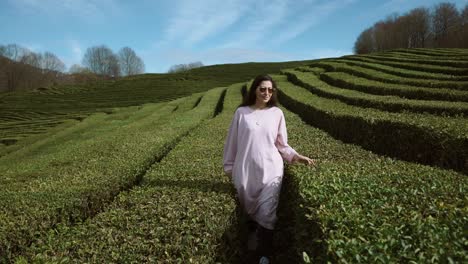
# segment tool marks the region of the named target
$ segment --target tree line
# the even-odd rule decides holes
[[[145,73],[145,65],[142,59],[129,47],[125,47],[120,49],[117,54],[105,45],[101,45],[88,48],[82,60],[82,65],[77,64],[71,65],[69,72],[74,73],[91,72],[100,75],[115,77],[127,76]]]
[[[468,3],[459,11],[453,3],[445,2],[436,5],[431,9],[424,7],[416,8],[400,16],[395,14],[375,23],[372,27],[365,29],[358,37],[354,45],[354,52],[357,54],[362,54],[399,48],[468,48]]]
[[[82,65],[75,64],[70,67],[68,74],[65,72],[66,68],[65,64],[54,54],[50,52],[38,53],[32,51],[17,44],[9,44],[7,45],[0,45],[0,91],[10,91],[24,89],[30,89],[44,87],[61,83],[74,83],[91,80],[111,78],[140,74],[145,72],[145,66],[143,61],[130,47],[124,47],[116,54],[111,49],[104,45],[91,47],[87,49],[82,60]]]
[[[178,64],[171,66],[169,70],[168,69],[168,73],[176,73],[188,71],[195,68],[199,68],[204,66],[202,62],[198,61],[197,62],[193,62],[186,64]]]
[[[10,44],[8,45],[0,45],[0,90],[6,90],[10,91],[20,89],[24,89],[33,88],[50,85],[56,81],[65,69],[65,64],[54,54],[50,52],[36,53],[29,50],[16,44]]]

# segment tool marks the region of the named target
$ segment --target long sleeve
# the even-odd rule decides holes
[[[297,153],[293,148],[288,145],[287,140],[287,132],[284,115],[281,112],[281,118],[279,123],[278,134],[275,144],[275,145],[279,151],[283,159],[290,163],[291,163],[293,158]]]
[[[236,156],[237,150],[237,140],[239,115],[239,111],[237,110],[231,122],[231,123],[226,141],[224,147],[223,159],[223,163],[224,171],[227,173],[231,173]]]

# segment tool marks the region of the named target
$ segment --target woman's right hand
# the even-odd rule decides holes
[[[314,159],[308,158],[310,157],[303,156],[299,154],[297,154],[293,159],[293,163],[295,163],[297,162],[312,166],[315,166],[317,161]]]

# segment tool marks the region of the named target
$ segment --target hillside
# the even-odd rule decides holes
[[[249,80],[260,73],[278,73],[281,69],[305,65],[311,61],[298,61],[296,62],[270,63],[255,63],[231,64],[208,66],[195,69],[188,72],[172,74],[146,74],[124,78],[114,81],[100,81],[89,84],[77,85],[64,85],[51,88],[31,91],[23,91],[8,93],[0,93],[0,157],[6,150],[6,146],[10,146],[25,138],[42,133],[66,121],[75,120],[81,120],[94,112],[112,112],[112,108],[141,105],[146,103],[150,103],[166,101],[215,88]]]
[[[270,72],[279,85],[278,95],[287,123],[289,144],[302,154],[317,159],[317,166],[287,165],[280,198],[279,220],[275,237],[274,263],[467,263],[466,246],[468,167],[468,49],[412,49],[303,62],[293,62],[278,73]],[[13,118],[2,124],[9,133],[26,131],[24,138],[5,148],[0,160],[0,184],[4,190],[0,195],[0,262],[21,262],[56,263],[60,262],[93,263],[161,262],[168,263],[246,263],[245,235],[231,180],[222,172],[222,152],[227,130],[249,80],[227,85],[213,84],[213,89],[196,86],[195,78],[207,80],[216,74],[234,77],[235,73],[212,66],[212,75],[205,69],[178,76],[179,80],[167,81],[166,88],[180,87],[183,82],[195,84],[184,88],[188,95],[171,101],[168,93],[155,93],[162,97],[126,96],[90,98],[83,94],[97,94],[97,88],[76,87],[76,94],[82,94],[82,101],[74,104],[85,109],[105,112],[81,112],[89,115],[78,120],[70,120],[32,136],[28,126],[41,126],[60,106],[64,107],[62,121],[80,112],[59,99],[51,108],[34,104],[44,112],[28,112],[27,107],[18,109],[39,123]],[[124,94],[125,89],[141,90],[130,79],[114,82],[103,82],[100,87]],[[144,75],[134,78],[139,87],[159,87],[146,79],[170,76]],[[74,95],[69,88],[66,93],[59,90],[37,95],[46,98]],[[25,101],[34,94],[22,94]],[[142,105],[127,106],[137,102]]]

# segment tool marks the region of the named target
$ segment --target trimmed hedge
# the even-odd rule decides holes
[[[410,100],[394,96],[381,96],[363,93],[356,91],[334,87],[320,81],[317,76],[311,73],[307,73],[291,70],[284,70],[283,73],[287,75],[290,82],[303,87],[320,96],[333,99],[338,99],[348,104],[364,107],[370,107],[392,112],[401,112],[408,111],[413,112],[428,113],[450,115],[468,115],[468,103],[458,102],[427,101],[417,100]]]
[[[461,68],[447,67],[434,65],[413,63],[409,62],[393,61],[383,61],[379,59],[375,59],[373,58],[352,55],[348,56],[344,56],[340,58],[358,61],[367,62],[384,65],[391,66],[399,68],[420,71],[434,73],[440,73],[453,75],[460,76],[464,78],[468,75],[468,69]]]
[[[405,160],[452,169],[468,173],[468,121],[464,118],[452,118],[438,117],[426,114],[406,113],[391,113],[368,108],[364,108],[348,105],[337,100],[327,99],[316,96],[305,89],[286,82],[286,76],[275,76],[279,84],[279,96],[282,104],[300,114],[307,122],[325,130],[335,137],[346,142],[356,143],[367,149],[380,153]]]
[[[466,176],[455,172],[397,160],[377,155],[352,144],[345,144],[331,137],[325,132],[305,124],[298,116],[287,110],[283,110],[287,121],[289,142],[300,153],[318,159],[317,167],[297,165],[287,167],[282,200],[287,204],[283,207],[292,208],[290,225],[294,228],[291,234],[295,238],[296,256],[314,263],[464,263],[468,262],[466,230],[468,223],[466,207],[468,202],[466,195],[468,184]]]
[[[390,52],[396,52],[403,53],[411,55],[412,54],[418,54],[425,55],[437,58],[438,57],[446,58],[449,57],[453,57],[457,58],[461,56],[468,56],[468,50],[466,49],[457,49],[453,48],[447,49],[437,49],[419,48],[415,48],[407,49],[402,48],[398,49],[390,50]]]
[[[160,163],[156,164],[144,175],[142,184],[128,192],[120,194],[107,210],[79,225],[72,227],[61,226],[55,231],[51,231],[48,240],[39,241],[32,246],[26,256],[28,260],[43,262],[56,262],[67,261],[80,263],[87,262],[118,262],[211,263],[219,262],[224,263],[232,262],[235,255],[223,241],[235,234],[237,214],[233,186],[221,169],[222,159],[222,151],[227,130],[232,117],[232,113],[240,101],[240,85],[234,85],[227,90],[223,112],[214,119],[204,122],[180,141],[177,145]]]
[[[374,59],[379,60],[397,62],[404,62],[416,64],[436,65],[440,66],[458,68],[468,74],[468,60],[446,60],[448,59],[442,60],[438,60],[423,58],[417,59],[405,57],[400,57],[386,56],[386,54],[367,54],[365,55],[361,55],[362,57]]]
[[[23,253],[30,244],[47,238],[49,230],[60,223],[66,225],[75,223],[94,215],[103,209],[120,191],[130,188],[139,182],[149,166],[166,155],[167,151],[173,147],[180,138],[203,120],[213,115],[222,90],[216,89],[206,93],[198,107],[190,111],[170,114],[178,101],[160,106],[148,106],[140,112],[129,111],[114,115],[93,115],[81,124],[95,123],[90,130],[84,130],[79,127],[63,135],[61,144],[55,144],[53,139],[44,143],[38,142],[36,146],[12,153],[0,159],[0,164],[3,172],[2,185],[6,189],[0,193],[0,206],[2,210],[0,217],[0,261],[8,261]],[[10,160],[17,160],[13,164]]]
[[[468,57],[467,53],[464,55],[455,55],[451,54],[441,55],[434,54],[434,55],[410,53],[406,52],[390,51],[391,52],[386,52],[381,54],[381,55],[388,56],[395,58],[399,58],[420,59],[441,60],[446,60],[448,59],[452,61],[468,61]]]
[[[368,79],[386,83],[392,83],[406,85],[410,85],[419,87],[432,88],[452,88],[452,89],[468,91],[468,81],[450,81],[428,80],[421,78],[422,79],[407,78],[396,75],[383,72],[358,66],[357,65],[351,66],[339,60],[335,61],[326,61],[315,63],[310,65],[310,67],[320,67],[325,69],[328,71],[333,71],[344,72],[356,76]]]
[[[468,76],[456,76],[448,74],[440,73],[426,72],[415,70],[404,69],[392,66],[383,65],[370,62],[361,61],[344,59],[340,58],[339,61],[351,66],[357,66],[361,67],[375,70],[386,73],[391,74],[398,76],[407,78],[424,79],[440,81],[468,81]]]
[[[100,81],[96,80],[74,85],[59,85],[43,89],[6,92],[0,92],[0,143],[0,152],[13,145],[18,144],[25,140],[31,141],[29,137],[49,131],[53,127],[51,122],[42,123],[42,119],[52,118],[58,123],[67,122],[71,119],[82,119],[96,112],[106,111],[114,107],[127,107],[151,103],[166,102],[195,93],[206,91],[215,87],[223,87],[233,83],[242,82],[254,77],[256,73],[260,71],[265,72],[278,73],[280,69],[300,66],[308,64],[312,60],[302,61],[230,64],[206,66],[175,74],[144,74],[119,78],[115,80]],[[33,120],[32,124],[25,130],[16,129],[17,124],[21,125],[23,122],[13,123],[3,126],[3,120],[9,119],[11,115],[13,119],[19,116],[24,120]]]
[[[395,95],[411,99],[430,100],[455,101],[468,102],[468,91],[463,91],[447,89],[433,88],[426,88],[395,84],[389,84],[382,82],[374,81],[354,76],[341,72],[327,72],[319,75],[321,80],[331,85],[343,88],[356,90],[372,94],[387,95]]]

